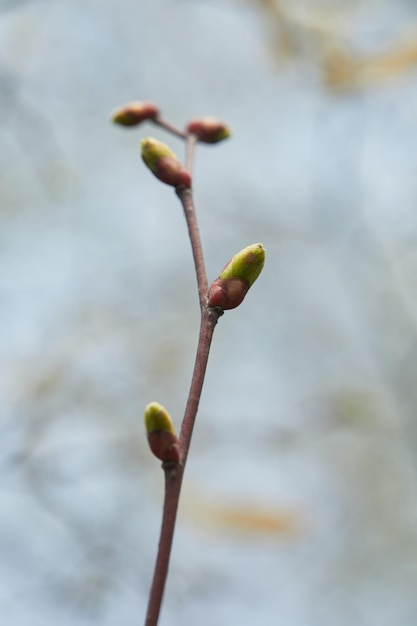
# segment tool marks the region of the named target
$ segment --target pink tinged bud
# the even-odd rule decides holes
[[[150,450],[158,459],[164,462],[171,462],[178,463],[180,459],[179,452],[179,445],[177,437],[165,431],[155,431],[148,434],[147,437]]]
[[[176,187],[182,186],[187,187],[191,187],[191,179],[190,175],[176,158],[166,156],[157,160],[154,172],[155,176],[162,182],[171,186]]]
[[[151,102],[143,101],[145,102],[132,102],[115,111],[112,117],[113,122],[123,126],[134,126],[138,125],[144,121],[150,119],[154,119],[159,115],[159,110],[157,106]]]
[[[156,402],[152,402],[145,407],[145,424],[147,435],[148,443],[151,450],[154,455],[163,462],[168,461],[178,463],[180,458],[179,453],[179,444],[171,418],[169,414],[163,406]]]
[[[212,144],[223,140],[231,136],[229,128],[221,121],[213,117],[204,117],[197,119],[191,120],[186,127],[187,132],[196,136],[200,142]]]
[[[212,284],[209,290],[209,306],[215,307],[219,307],[224,310],[229,310],[237,307],[243,300],[246,294],[249,289],[249,285],[247,281],[240,279],[230,279],[226,281],[218,277]]]
[[[250,288],[261,272],[264,265],[265,257],[265,251],[263,245],[259,243],[249,246],[233,256],[223,269],[218,278],[214,281],[210,287],[208,295],[208,305],[214,307],[219,307],[225,310],[236,308],[242,302]]]
[[[153,138],[146,138],[141,141],[142,155],[142,159],[146,165],[159,180],[171,186],[177,187],[182,186],[187,187],[191,187],[191,179],[190,175],[170,148],[163,143]]]

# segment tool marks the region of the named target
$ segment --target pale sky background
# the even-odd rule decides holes
[[[212,114],[228,122],[234,136],[222,145],[198,147],[195,168],[195,195],[209,278],[214,279],[232,253],[261,240],[268,254],[264,271],[240,308],[226,313],[217,327],[187,472],[161,626],[257,625],[270,626],[414,626],[417,622],[417,384],[416,349],[417,319],[417,176],[417,8],[414,2],[384,0],[268,2],[157,0],[73,0],[0,1],[0,336],[0,553],[0,613],[6,626],[131,626],[143,622],[158,537],[163,480],[159,464],[148,451],[143,428],[143,407],[153,399],[167,406],[179,428],[188,389],[196,345],[199,313],[189,244],[180,205],[172,190],[154,179],[140,161],[139,140],[148,134],[163,139],[182,156],[182,143],[149,125],[126,131],[110,124],[111,111],[130,100],[155,100],[168,120],[182,127],[192,117]]]

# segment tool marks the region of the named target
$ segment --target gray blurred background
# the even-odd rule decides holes
[[[241,307],[224,315],[217,328],[188,466],[161,626],[352,626],[414,626],[417,622],[417,287],[417,4],[411,0],[257,0],[153,0],[0,0],[0,334],[0,613],[6,626],[135,625],[143,621],[159,530],[163,475],[148,449],[143,430],[143,407],[153,399],[167,406],[179,428],[191,376],[199,318],[194,272],[182,211],[173,191],[153,178],[140,161],[139,140],[148,134],[161,138],[182,156],[182,143],[150,126],[127,131],[110,125],[111,111],[130,100],[149,99],[158,103],[167,119],[181,127],[193,116],[214,115],[229,123],[234,137],[223,145],[198,147],[195,169],[195,194],[209,277],[212,281],[233,252],[261,240],[268,251],[265,270]]]

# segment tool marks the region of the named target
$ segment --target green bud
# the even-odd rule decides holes
[[[222,122],[216,118],[210,116],[192,120],[187,124],[186,131],[189,133],[196,135],[196,136],[200,142],[212,144],[212,143],[216,143],[230,137],[231,133],[228,127]]]
[[[149,446],[153,454],[162,461],[179,462],[179,444],[171,418],[166,409],[160,404],[156,402],[152,402],[146,406],[144,416],[145,425],[146,429]]]
[[[265,249],[261,243],[258,243],[248,246],[233,256],[223,269],[218,277],[224,280],[234,278],[245,279],[251,287],[260,274],[263,268],[265,260]]]
[[[244,299],[248,291],[260,274],[263,268],[265,259],[265,249],[261,243],[250,245],[232,257],[223,269],[218,278],[214,281],[210,287],[208,295],[208,305],[214,307],[219,307],[225,310],[236,308]]]
[[[167,184],[176,187],[182,186],[191,187],[191,178],[189,174],[185,169],[173,151],[164,143],[153,138],[146,138],[141,141],[141,152],[143,161],[146,165],[158,179]]]
[[[142,152],[141,150],[142,159],[150,170],[155,174],[157,170],[157,166],[158,160],[162,157],[168,157],[179,162],[179,161],[175,154],[167,145],[160,141],[151,137],[149,137],[141,140],[141,144]]]
[[[147,433],[160,430],[165,430],[175,435],[175,431],[172,420],[167,410],[162,405],[157,402],[152,402],[145,407],[145,425]]]
[[[157,106],[151,102],[130,102],[113,113],[112,120],[113,122],[123,126],[135,126],[148,119],[154,119],[159,115],[159,110]]]

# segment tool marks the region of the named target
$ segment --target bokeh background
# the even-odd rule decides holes
[[[181,155],[182,143],[149,126],[127,131],[110,125],[110,113],[128,100],[155,100],[169,120],[182,127],[191,117],[212,114],[228,122],[234,137],[220,146],[199,146],[195,169],[195,194],[209,276],[212,280],[231,255],[250,243],[263,241],[268,255],[264,272],[239,310],[228,312],[218,324],[189,462],[161,625],[364,626],[414,626],[417,622],[417,287],[417,4],[411,0],[245,0],[122,0],[0,0],[0,334],[0,615],[6,626],[135,625],[143,621],[159,530],[163,480],[158,462],[149,454],[143,430],[143,407],[153,399],[166,405],[179,426],[192,370],[199,317],[194,273],[184,220],[174,192],[154,179],[140,162],[138,142],[148,134],[164,139]]]

